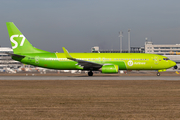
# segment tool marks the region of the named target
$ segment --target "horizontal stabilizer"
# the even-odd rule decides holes
[[[8,55],[20,58],[24,58],[26,56],[16,54],[10,53],[6,53],[4,54],[8,54]]]

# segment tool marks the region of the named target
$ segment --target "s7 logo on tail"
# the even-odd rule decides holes
[[[20,45],[21,46],[23,46],[25,39],[24,35],[13,35],[10,37],[10,41],[14,43],[15,45],[11,47],[14,49],[18,47],[18,42],[19,42],[21,41],[17,41],[13,39],[16,37],[22,37],[22,38]]]

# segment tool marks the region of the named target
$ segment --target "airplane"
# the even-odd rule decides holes
[[[93,71],[100,71],[105,74],[118,73],[120,69],[121,70],[157,70],[157,76],[160,76],[160,72],[166,71],[166,69],[170,68],[176,65],[176,63],[161,55],[154,54],[140,53],[69,53],[63,46],[62,48],[64,52],[65,53],[53,53],[33,47],[31,44],[15,25],[13,22],[6,22],[6,24],[10,39],[13,51],[13,53],[7,53],[7,54],[11,55],[12,59],[13,59],[22,63],[40,67],[59,70],[85,70],[89,71],[87,76],[93,76]]]

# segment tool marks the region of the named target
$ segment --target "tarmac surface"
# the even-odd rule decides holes
[[[84,76],[78,75],[80,76],[0,76],[0,80],[180,80],[180,76],[94,76],[90,77],[88,76]]]
[[[0,75],[0,80],[180,80],[180,71],[179,74],[177,74],[174,72],[162,72],[160,76],[156,76],[157,72],[129,72],[125,74],[103,74],[95,73],[94,76],[89,76],[86,74],[80,74],[62,73],[49,73],[45,74],[35,73],[29,73],[25,72],[27,73],[18,73],[14,74],[2,73]]]

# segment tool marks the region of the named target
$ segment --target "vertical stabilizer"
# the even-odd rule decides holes
[[[31,45],[31,44],[19,30],[15,25],[13,22],[6,22],[6,24],[9,35],[12,47],[14,53],[17,54],[32,53],[49,53],[49,52],[42,50],[36,48]]]

